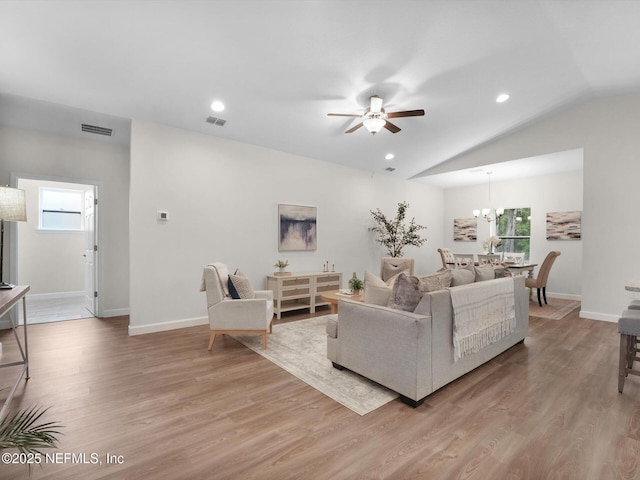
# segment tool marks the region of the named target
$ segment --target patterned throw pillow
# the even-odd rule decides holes
[[[430,292],[444,289],[450,287],[452,282],[452,274],[451,270],[444,270],[439,272],[425,276],[419,277],[422,283],[421,288],[423,292]]]
[[[255,298],[255,293],[248,278],[242,274],[238,271],[236,271],[236,274],[229,274],[229,289],[232,299],[251,299]]]
[[[401,273],[398,277],[393,287],[391,296],[389,300],[388,307],[400,310],[409,311],[413,312],[420,301],[425,292],[422,288],[423,284],[419,278],[415,276],[411,276],[404,273]]]

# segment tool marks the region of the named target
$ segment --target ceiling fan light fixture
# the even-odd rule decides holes
[[[371,117],[373,118],[368,118],[363,121],[364,125],[370,133],[374,134],[378,132],[383,128],[386,123],[385,119],[378,117]]]

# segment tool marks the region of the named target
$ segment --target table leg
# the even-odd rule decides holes
[[[338,312],[338,304],[336,303],[332,303],[330,304],[331,314],[337,314]]]

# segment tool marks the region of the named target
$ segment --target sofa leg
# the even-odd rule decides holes
[[[216,333],[212,331],[210,335],[210,340],[208,346],[208,351],[211,351],[212,349],[213,344],[215,339]]]
[[[402,402],[414,408],[416,408],[423,404],[424,401],[426,397],[424,397],[421,399],[417,401],[400,394],[400,398]]]
[[[333,367],[339,370],[343,370],[346,368],[334,362],[332,362]]]

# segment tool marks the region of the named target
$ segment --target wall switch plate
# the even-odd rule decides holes
[[[157,214],[157,220],[162,221],[167,221],[169,218],[169,213],[166,211],[158,211]]]

